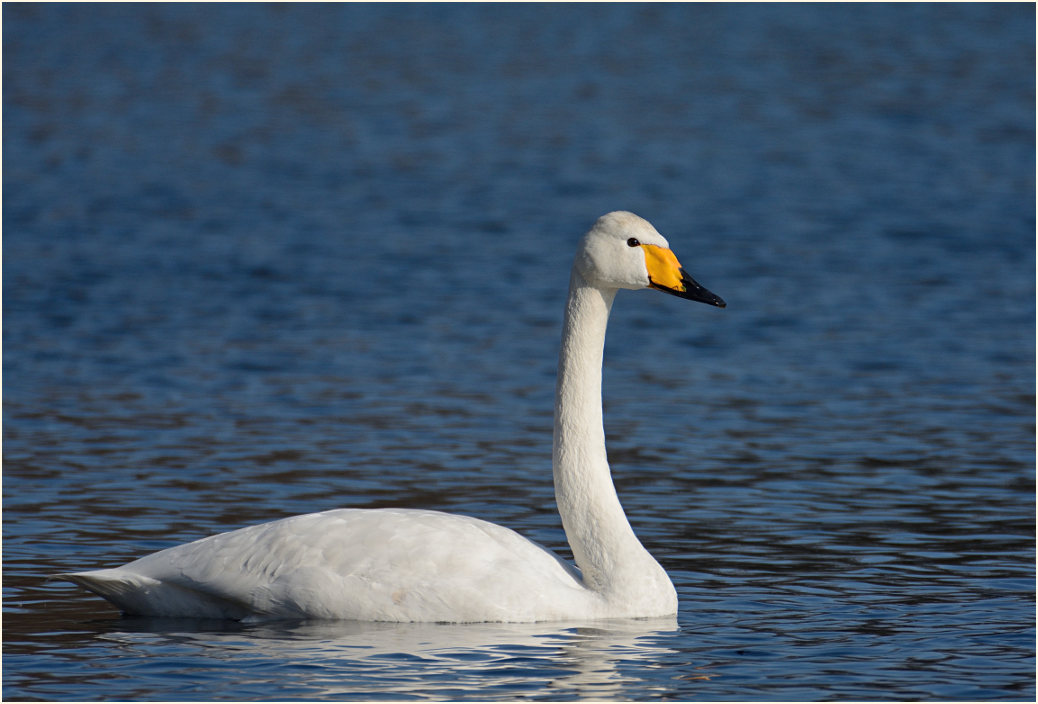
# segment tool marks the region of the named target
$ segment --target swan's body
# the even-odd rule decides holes
[[[615,493],[607,463],[601,408],[601,368],[606,325],[613,298],[619,288],[655,288],[688,299],[723,306],[722,300],[697,284],[682,270],[664,238],[645,220],[624,211],[601,217],[581,242],[573,267],[564,324],[556,390],[553,466],[557,504],[579,571],[539,545],[506,528],[467,516],[412,509],[342,509],[288,518],[217,535],[155,553],[118,568],[60,575],[106,598],[126,613],[143,615],[234,618],[310,618],[396,621],[534,621],[674,615],[677,609],[677,594],[665,571],[642,546],[630,526]]]

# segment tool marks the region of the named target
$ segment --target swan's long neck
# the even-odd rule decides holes
[[[593,287],[574,267],[565,314],[556,388],[553,454],[553,465],[556,499],[569,543],[588,589],[610,596],[620,593],[673,589],[663,570],[641,545],[630,526],[616,494],[608,467],[602,418],[601,389],[603,349],[608,318],[616,290]]]

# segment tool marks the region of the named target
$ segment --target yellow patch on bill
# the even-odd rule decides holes
[[[678,291],[685,291],[680,270],[680,264],[675,255],[670,249],[653,245],[640,245],[645,252],[646,266],[652,283]]]

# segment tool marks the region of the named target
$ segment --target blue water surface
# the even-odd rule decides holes
[[[31,700],[543,699],[816,700],[1033,700],[1035,696],[1035,6],[1026,4],[479,5],[7,4],[3,5],[3,698]],[[693,276],[729,302],[723,311],[648,292],[621,292],[613,311],[604,370],[605,421],[615,482],[634,529],[675,580],[681,603],[676,619],[527,625],[300,623],[252,624],[122,618],[101,600],[47,575],[116,564],[171,545],[272,518],[344,506],[411,506],[460,512],[503,523],[569,557],[551,490],[552,393],[563,302],[575,243],[600,213],[628,208],[654,221]]]

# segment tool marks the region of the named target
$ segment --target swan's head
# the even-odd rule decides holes
[[[630,212],[616,211],[600,217],[581,242],[576,259],[576,265],[581,274],[588,282],[604,288],[620,288],[631,289],[652,288],[686,299],[705,303],[723,308],[726,304],[722,299],[699,284],[682,268],[675,254],[671,251],[665,238],[646,220]]]

